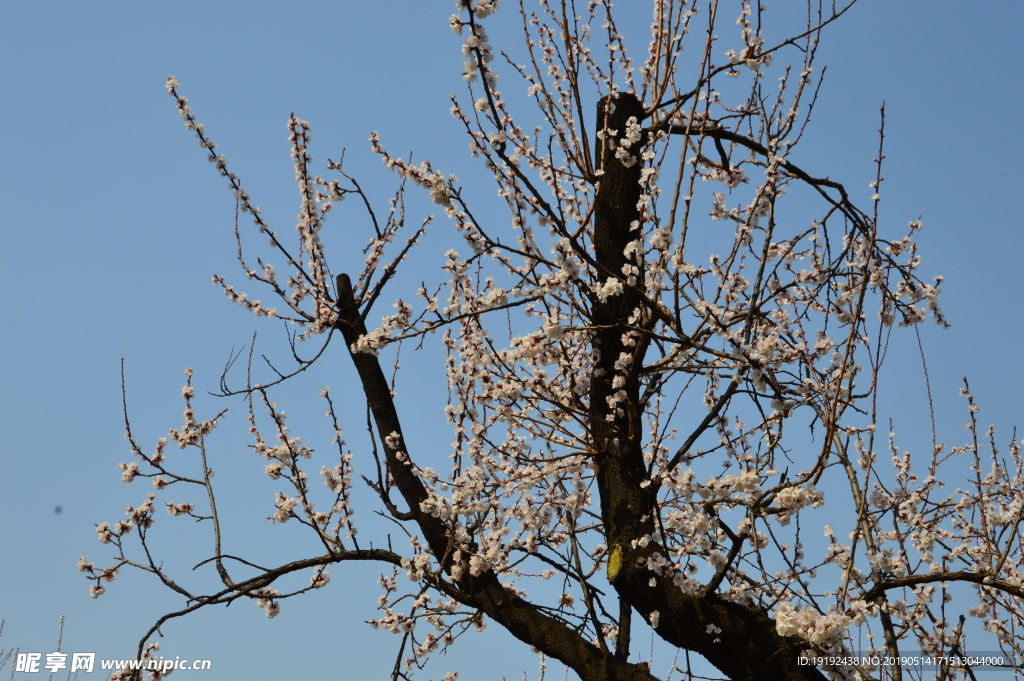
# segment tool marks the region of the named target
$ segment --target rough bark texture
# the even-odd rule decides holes
[[[592,338],[596,357],[591,385],[591,428],[592,444],[599,467],[598,478],[602,513],[609,547],[624,543],[626,534],[648,534],[653,531],[652,502],[639,485],[647,476],[642,453],[642,424],[639,409],[639,381],[635,371],[629,371],[622,389],[627,397],[617,411],[609,407],[608,399],[617,392],[612,383],[616,371],[615,366],[622,352],[633,356],[632,368],[642,365],[643,356],[634,356],[635,348],[624,344],[623,338],[630,315],[638,308],[639,300],[628,288],[623,293],[594,303],[593,318],[597,327]],[[621,94],[613,99],[605,96],[598,104],[598,131],[605,131],[597,143],[596,156],[601,171],[594,212],[594,250],[603,281],[612,276],[624,281],[623,266],[628,264],[624,252],[628,244],[637,237],[630,226],[640,218],[637,206],[640,196],[640,162],[628,167],[615,157],[615,150],[629,118],[641,119],[643,112],[640,103],[633,95]],[[648,517],[642,526],[632,527],[644,515]]]

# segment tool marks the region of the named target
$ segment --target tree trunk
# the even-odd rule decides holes
[[[635,288],[627,286],[620,295],[594,301],[594,323],[593,346],[596,357],[591,383],[591,435],[596,463],[602,515],[610,554],[608,576],[620,596],[649,621],[654,612],[658,612],[658,634],[670,644],[700,653],[733,681],[824,680],[824,676],[815,667],[797,665],[799,651],[809,646],[804,641],[780,636],[767,612],[723,600],[715,593],[695,597],[682,592],[671,579],[648,569],[648,560],[658,554],[669,557],[664,547],[652,540],[658,509],[651,492],[656,485],[641,485],[648,476],[643,457],[643,427],[638,370],[643,364],[644,339],[637,338],[634,344],[624,343],[624,334],[644,325],[638,310],[642,302],[636,290],[643,290],[642,264]],[[594,208],[594,247],[601,283],[613,276],[626,283],[622,267],[631,263],[624,253],[630,242],[643,237],[639,228],[642,164],[638,158],[642,140],[626,149],[637,161],[629,165],[616,156],[631,117],[642,121],[644,107],[632,94],[623,93],[599,100],[597,129],[602,132],[595,149],[601,173]],[[625,401],[617,401],[618,412],[607,401],[621,390],[625,393]],[[612,384],[617,373],[625,379],[620,389]],[[646,536],[649,542],[642,548],[635,543]],[[721,633],[708,632],[708,624],[721,629]],[[632,357],[632,362],[620,362],[623,353]]]

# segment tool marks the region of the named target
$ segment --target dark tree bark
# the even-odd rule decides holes
[[[643,365],[644,338],[629,346],[622,341],[626,333],[643,326],[645,312],[635,289],[627,286],[622,294],[594,303],[594,349],[598,356],[591,381],[591,430],[605,532],[611,557],[608,576],[621,598],[647,619],[658,612],[658,635],[673,645],[700,653],[733,681],[809,680],[826,678],[816,668],[797,665],[797,656],[808,644],[776,634],[774,621],[764,612],[721,600],[714,592],[700,597],[685,595],[672,581],[648,569],[648,560],[657,553],[668,556],[665,548],[655,541],[637,549],[636,542],[655,533],[656,501],[651,492],[657,485],[641,485],[648,478],[642,450],[643,427],[639,377],[635,368]],[[628,166],[614,155],[631,117],[638,121],[644,116],[641,102],[632,94],[621,93],[615,98],[604,97],[598,104],[598,130],[616,130],[616,136],[605,134],[597,142],[596,156],[601,170],[594,212],[594,249],[603,276],[625,278],[621,269],[629,263],[624,250],[638,235],[632,228],[640,216],[637,205],[641,198],[640,162]],[[607,399],[618,390],[612,384],[622,352],[633,357],[623,387],[627,397],[619,413],[609,408]],[[638,157],[640,142],[628,148],[631,156]],[[709,624],[720,628],[721,634],[708,633]]]

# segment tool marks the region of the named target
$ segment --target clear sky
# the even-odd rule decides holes
[[[124,506],[141,503],[149,487],[121,484],[116,463],[129,460],[121,410],[119,362],[125,358],[133,427],[145,448],[180,422],[182,370],[193,365],[199,392],[214,389],[224,360],[259,328],[270,348],[282,345],[274,329],[231,304],[208,281],[215,272],[237,280],[232,229],[234,201],[181,122],[163,84],[170,72],[272,225],[288,231],[298,207],[284,126],[291,111],[313,124],[313,155],[318,169],[347,146],[346,162],[382,207],[394,185],[365,140],[374,129],[394,154],[413,154],[463,178],[484,170],[468,157],[465,136],[448,114],[450,92],[462,94],[460,40],[447,26],[453,3],[399,0],[284,3],[255,0],[136,2],[46,0],[0,3],[0,424],[0,619],[6,620],[0,647],[42,652],[54,650],[60,613],[67,613],[63,650],[125,658],[155,618],[177,605],[154,581],[126,572],[96,601],[74,565],[82,553],[104,566],[111,554],[95,540],[94,524],[121,519]],[[887,102],[886,164],[881,213],[895,234],[922,215],[923,274],[945,276],[943,303],[953,329],[922,328],[943,440],[959,440],[965,416],[957,397],[960,376],[969,375],[984,423],[997,423],[1007,441],[1011,426],[1024,423],[1024,352],[1021,295],[1024,74],[1019,47],[1024,5],[1014,1],[864,0],[826,33],[819,63],[830,66],[809,139],[796,151],[801,166],[845,183],[866,202],[877,144],[878,106]],[[210,681],[243,678],[384,678],[391,665],[398,638],[366,627],[378,593],[373,569],[335,567],[332,585],[312,596],[284,602],[282,615],[270,622],[249,602],[211,611],[167,627],[170,655],[213,659],[214,671],[188,675]],[[256,524],[238,523],[238,543],[259,542],[268,556],[289,546],[291,526],[267,528],[269,482],[244,446],[242,405],[205,398],[200,409],[233,408],[219,440],[218,478],[230,503],[253,504]],[[536,661],[496,628],[462,642],[467,661],[434,659],[424,679],[461,667],[464,679],[536,677]],[[912,333],[895,342],[883,410],[910,439],[924,432],[923,390]],[[348,358],[337,356],[320,366],[321,374],[283,393],[297,421],[327,435],[316,396],[324,382],[344,390]],[[338,261],[358,262],[361,242],[344,239],[362,228],[338,218],[329,237]],[[515,47],[516,10],[510,2],[488,23],[495,47]],[[447,444],[441,413],[424,406],[417,428]],[[156,520],[168,557],[174,554],[180,526],[161,513]],[[435,367],[411,373],[410,393],[442,374]],[[646,2],[622,0],[617,9],[646,22]],[[434,247],[452,238],[443,220],[432,231]],[[347,426],[357,432],[362,415],[356,406]],[[410,216],[416,220],[430,209],[418,202]]]

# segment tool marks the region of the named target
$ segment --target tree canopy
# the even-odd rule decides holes
[[[1019,655],[1024,470],[1015,438],[1004,455],[976,422],[977,407],[965,384],[971,440],[964,446],[901,453],[875,398],[890,334],[941,315],[939,278],[925,278],[914,240],[920,220],[896,229],[878,219],[886,131],[881,108],[872,199],[858,206],[833,169],[806,167],[797,152],[823,82],[815,61],[822,32],[852,7],[809,2],[801,24],[784,35],[768,35],[760,3],[730,4],[655,0],[647,50],[629,51],[610,2],[550,2],[499,9],[497,0],[461,0],[449,24],[462,38],[467,95],[453,96],[451,112],[506,207],[499,213],[440,168],[394,156],[375,132],[371,149],[400,180],[394,196],[382,208],[337,159],[321,178],[311,160],[310,124],[293,114],[288,127],[301,203],[294,238],[268,224],[197,118],[173,76],[166,84],[183,118],[267,246],[255,256],[244,226],[235,224],[246,290],[227,276],[213,278],[233,302],[292,328],[290,367],[255,362],[252,346],[221,379],[220,392],[247,400],[253,451],[279,486],[269,521],[300,526],[319,546],[312,554],[268,567],[222,550],[222,514],[206,453],[220,418],[196,416],[191,373],[183,394],[186,420],[150,453],[128,431],[135,460],[121,465],[123,479],[150,478],[156,490],[118,523],[98,525],[99,540],[116,548],[110,567],[80,562],[97,597],[126,565],[149,572],[184,599],[182,609],[162,616],[140,642],[139,655],[154,655],[150,638],[164,622],[210,606],[251,598],[274,618],[287,598],[321,589],[350,560],[382,565],[380,610],[369,623],[400,635],[393,678],[411,678],[433,653],[489,622],[588,681],[656,679],[630,646],[642,632],[707,659],[727,679],[879,679],[878,663],[807,664],[807,657],[954,655],[999,648],[1009,661]],[[409,414],[395,401],[399,349],[430,346],[444,354],[448,400],[433,416],[450,422],[455,441],[443,446],[407,439]],[[322,359],[333,353],[349,357],[359,384],[322,391],[336,448],[331,456],[303,444],[272,397],[275,387],[299,374],[331,376]],[[164,503],[171,516],[194,518],[211,544],[202,587],[185,586],[149,549],[159,494],[169,487],[190,500]],[[332,209],[344,199],[362,206],[362,271],[338,272],[321,237]],[[406,218],[406,190],[428,192],[453,245],[440,262],[412,264],[431,218]],[[491,44],[485,26],[500,19],[522,23],[523,42],[503,53]],[[410,538],[401,548],[386,534],[358,534],[359,515],[373,510]],[[335,404],[364,404],[372,444],[350,450],[341,428],[359,428],[361,410]],[[374,491],[375,508],[356,508],[352,488],[364,484]],[[811,511],[827,503],[837,532]],[[898,661],[885,672],[903,678]],[[973,630],[962,614],[981,619]]]

